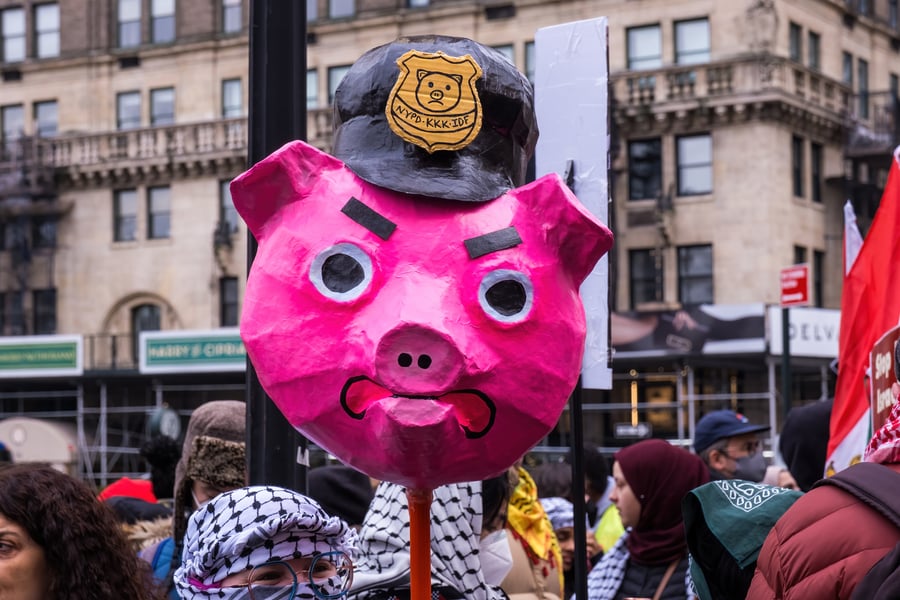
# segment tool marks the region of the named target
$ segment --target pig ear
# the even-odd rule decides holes
[[[325,172],[343,168],[343,162],[301,141],[294,141],[285,145],[233,180],[230,185],[233,203],[250,230],[257,239],[264,237],[265,225],[282,207],[309,196]]]
[[[613,241],[613,234],[601,221],[591,214],[555,173],[550,173],[530,184],[519,188],[514,192],[523,203],[531,207],[536,218],[545,231],[548,244],[558,249],[561,264],[571,275],[576,284],[580,285],[597,263],[611,248]]]

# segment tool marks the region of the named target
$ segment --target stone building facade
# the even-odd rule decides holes
[[[331,134],[330,100],[343,73],[364,51],[403,35],[435,33],[468,37],[501,50],[527,75],[534,76],[534,32],[543,26],[608,16],[612,138],[610,219],[617,237],[611,260],[612,309],[619,311],[673,310],[703,304],[778,303],[780,268],[797,263],[810,264],[814,306],[838,309],[841,285],[842,204],[850,197],[864,229],[874,214],[894,142],[900,42],[896,0],[550,0],[307,0],[307,97],[309,142],[328,150]],[[27,414],[36,407],[67,418],[124,406],[119,441],[86,442],[95,449],[118,444],[133,456],[150,410],[167,403],[185,415],[204,398],[242,396],[243,373],[143,374],[138,367],[140,331],[208,331],[236,326],[246,271],[247,232],[230,205],[226,183],[246,168],[250,0],[0,0],[0,226],[0,335],[83,335],[83,374],[67,379],[17,377],[0,379],[0,417]],[[683,356],[619,364],[615,373],[667,372],[676,397],[684,391]],[[759,387],[738,367],[705,366],[716,374],[696,387],[712,394]],[[119,466],[107,464],[102,476],[138,468],[126,460]],[[603,401],[625,405],[629,392],[624,388]],[[72,390],[82,407],[60,399],[59,389]],[[40,401],[23,400],[37,390]],[[85,459],[96,467],[98,453]]]

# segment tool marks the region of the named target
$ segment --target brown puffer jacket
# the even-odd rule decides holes
[[[855,587],[872,566],[900,541],[900,531],[877,511],[868,507],[851,495],[834,486],[819,486],[798,499],[778,521],[769,533],[762,547],[747,600],[770,600],[849,599]]]

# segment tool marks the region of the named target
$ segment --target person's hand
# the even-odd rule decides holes
[[[696,329],[699,324],[687,311],[681,310],[677,311],[672,320],[673,327],[677,332],[685,329],[692,330]]]

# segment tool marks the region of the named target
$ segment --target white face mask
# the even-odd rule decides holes
[[[502,529],[486,535],[479,543],[482,571],[485,581],[490,585],[499,586],[513,566],[513,562],[506,530]]]

